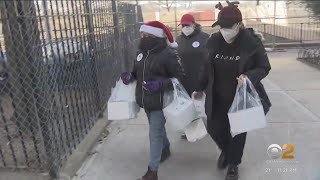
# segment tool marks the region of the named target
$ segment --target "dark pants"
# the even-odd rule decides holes
[[[212,112],[212,118],[207,122],[208,124],[208,132],[212,138],[216,143],[221,151],[223,151],[226,153],[228,164],[232,164],[239,165],[241,162],[242,157],[246,139],[246,133],[243,133],[238,135],[233,138],[232,137],[230,131],[230,127],[228,118],[227,113],[216,112]]]
[[[236,136],[232,138],[230,131],[230,126],[228,117],[226,109],[222,109],[224,108],[220,106],[213,106],[213,110],[211,113],[211,117],[212,118],[208,119],[207,126],[208,132],[212,138],[216,143],[221,151],[223,151],[226,153],[227,159],[228,164],[240,165],[245,145],[247,133],[243,133]],[[265,108],[265,114],[267,113],[269,109]]]

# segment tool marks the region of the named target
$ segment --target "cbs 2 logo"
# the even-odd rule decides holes
[[[268,147],[267,152],[270,158],[275,159],[282,157],[282,159],[294,159],[294,155],[291,154],[293,153],[295,148],[293,144],[284,144],[282,148],[277,144],[272,144]]]

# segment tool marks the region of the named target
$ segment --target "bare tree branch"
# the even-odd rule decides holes
[[[165,7],[164,8],[168,10],[169,13],[170,11],[170,10],[173,4],[173,1],[165,0],[160,0],[158,1],[160,8],[163,4]]]

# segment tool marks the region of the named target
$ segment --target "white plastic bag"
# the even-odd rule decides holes
[[[121,79],[116,82],[116,86],[111,90],[111,95],[109,101],[115,102],[119,102],[123,101],[128,102],[136,102],[135,96],[136,82],[136,81],[133,82],[127,85],[124,84]]]
[[[204,92],[202,98],[200,99],[195,99],[194,96],[196,92],[193,92],[192,95],[192,99],[198,114],[199,118],[203,118],[201,119],[206,120],[207,118],[207,116],[205,110],[205,105],[206,95]]]
[[[261,101],[258,94],[250,80],[247,78],[245,78],[244,84],[241,86],[238,85],[235,97],[231,107],[228,114],[230,126],[231,133],[232,137],[242,133],[266,127],[266,119]]]
[[[207,131],[204,123],[202,118],[200,118],[190,123],[185,129],[185,133],[188,141],[190,142],[194,142],[203,138],[207,135]]]
[[[182,85],[177,79],[173,78],[172,82],[174,89],[173,91],[167,91],[164,93],[163,110],[164,115],[169,126],[176,130],[182,130],[194,120],[198,118],[197,112],[192,100]]]
[[[137,118],[137,114],[139,113],[140,109],[140,108],[136,103],[135,97],[136,81],[127,85],[123,84],[122,80],[120,79],[116,84],[115,88],[112,88],[111,93],[111,95],[108,102],[108,119],[111,120],[122,120],[133,119]]]

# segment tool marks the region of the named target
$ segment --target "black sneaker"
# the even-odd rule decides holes
[[[170,146],[165,147],[162,151],[162,153],[160,163],[161,163],[167,160],[171,155]]]
[[[234,165],[230,164],[232,165],[229,165],[226,177],[226,180],[238,180],[239,176],[238,171],[238,166]]]
[[[227,161],[226,153],[223,151],[222,151],[219,157],[217,165],[218,168],[221,169],[221,170],[226,168],[228,164]]]

